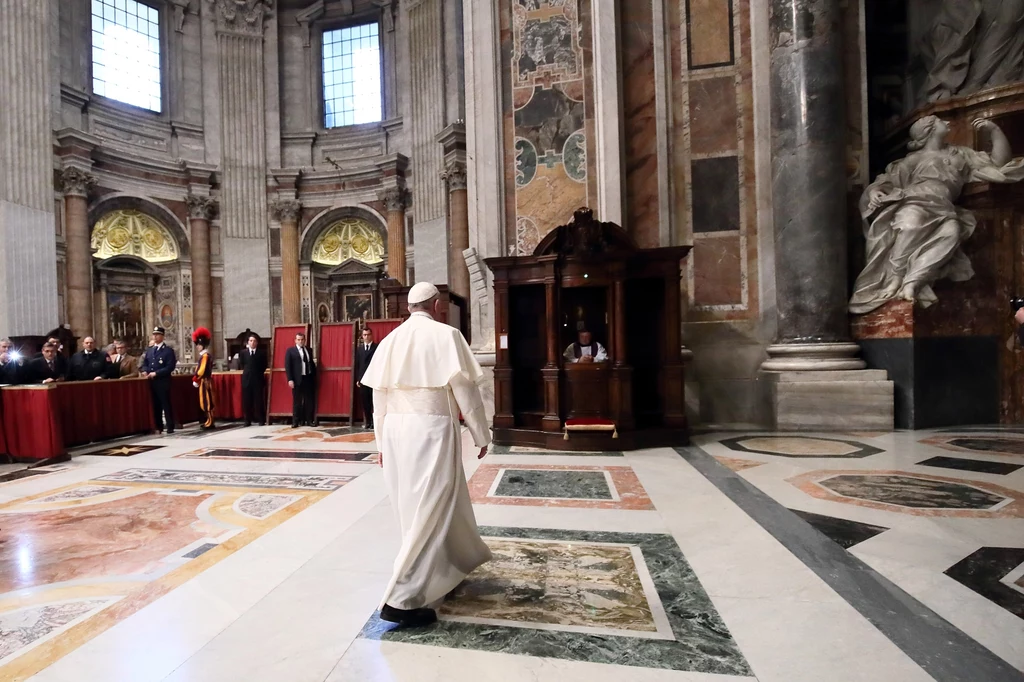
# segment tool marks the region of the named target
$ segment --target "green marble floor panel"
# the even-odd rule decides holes
[[[526,455],[561,456],[610,457],[624,457],[623,451],[567,451],[547,450],[522,446],[492,445],[490,449],[490,454],[499,455]]]
[[[610,500],[614,499],[607,477],[603,471],[529,470],[511,468],[503,471],[493,494],[498,497],[529,497],[533,498],[564,499]]]
[[[734,675],[752,675],[751,668],[671,535],[512,528],[481,527],[481,532],[494,552],[496,558],[469,577],[439,611],[440,621],[424,629],[398,629],[373,615],[359,635],[367,639],[629,666]]]

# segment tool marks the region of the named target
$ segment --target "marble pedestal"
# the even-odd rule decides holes
[[[769,394],[768,398],[773,421],[772,426],[777,431],[845,431],[856,430],[887,431],[892,429],[894,424],[894,383],[887,378],[887,372],[880,370],[841,370],[837,371],[763,371],[762,376]]]

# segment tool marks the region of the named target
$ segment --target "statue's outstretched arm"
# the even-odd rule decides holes
[[[992,121],[985,119],[976,119],[973,124],[976,129],[981,130],[987,130],[990,136],[992,148],[990,154],[993,163],[998,167],[1004,166],[1012,160],[1012,152],[1008,139],[1001,129]]]

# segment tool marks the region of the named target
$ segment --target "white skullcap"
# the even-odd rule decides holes
[[[437,296],[439,292],[435,285],[427,282],[420,282],[411,287],[406,301],[410,304],[418,304],[429,300]]]

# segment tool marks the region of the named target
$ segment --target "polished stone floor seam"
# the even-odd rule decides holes
[[[938,682],[1007,682],[1024,679],[1023,674],[801,519],[795,514],[722,464],[699,446],[674,448],[691,465],[818,576],[915,662]]]

